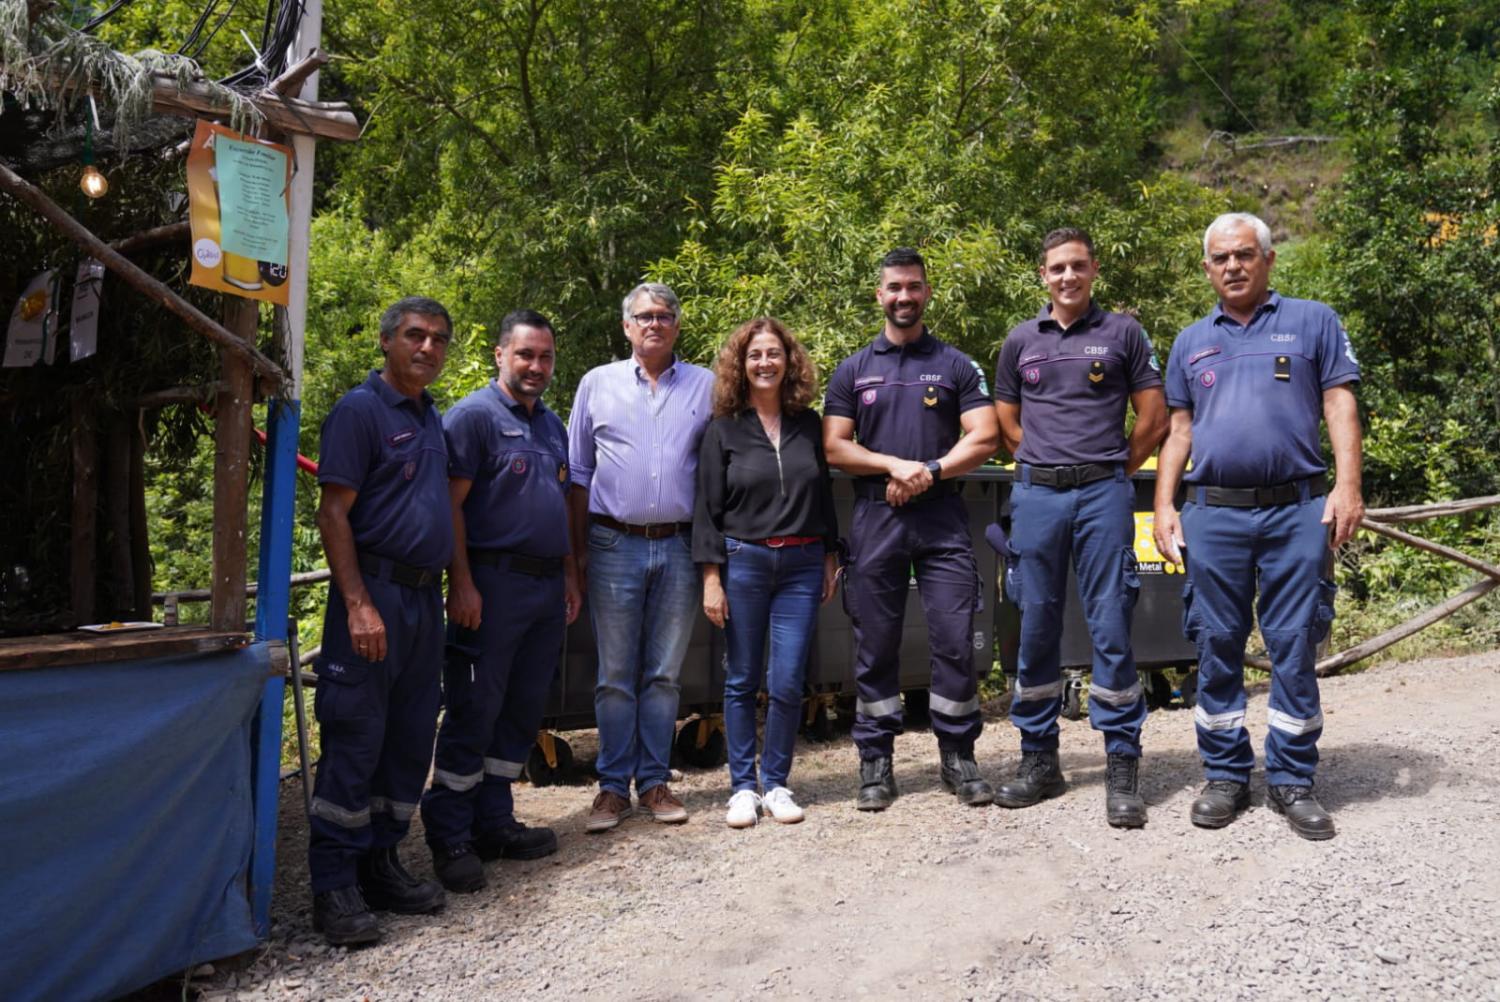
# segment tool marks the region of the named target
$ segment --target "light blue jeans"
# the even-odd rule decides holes
[[[598,652],[598,678],[594,700],[599,737],[598,769],[601,788],[628,799],[632,778],[639,794],[668,780],[678,707],[680,669],[701,603],[701,574],[691,558],[689,534],[683,533],[660,539],[647,539],[594,523],[589,527],[587,572],[590,614]]]
[[[824,550],[822,542],[777,548],[726,538],[727,562],[721,571],[729,613],[725,628],[727,646],[724,713],[732,791],[756,790],[756,700],[764,678],[769,696],[761,762],[765,790],[787,784],[800,717],[807,658],[817,618],[822,589]]]

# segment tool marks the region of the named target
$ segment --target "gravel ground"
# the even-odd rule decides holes
[[[734,999],[750,997],[1025,999],[1338,999],[1384,997],[1500,1000],[1500,809],[1492,760],[1500,744],[1500,652],[1470,657],[1393,665],[1325,682],[1320,796],[1340,825],[1333,842],[1304,842],[1264,806],[1263,777],[1256,775],[1254,807],[1226,830],[1193,829],[1186,813],[1200,779],[1190,712],[1154,712],[1146,726],[1143,783],[1152,814],[1147,829],[1120,833],[1103,823],[1102,744],[1085,722],[1064,722],[1062,753],[1071,788],[1064,797],[1024,811],[961,807],[939,786],[932,734],[915,732],[898,739],[896,769],[903,797],[883,815],[861,815],[851,806],[857,757],[849,740],[800,746],[793,779],[807,822],[731,832],[723,823],[724,771],[691,773],[675,786],[694,816],[676,829],[635,818],[603,836],[583,833],[592,787],[519,788],[522,817],[557,828],[562,851],[546,861],[490,863],[488,891],[453,897],[437,917],[385,917],[382,944],[359,951],[329,950],[311,932],[300,788],[287,782],[273,937],[259,956],[193,980],[202,999]],[[1018,758],[1015,731],[1003,717],[993,717],[977,752],[991,780],[1011,772]],[[1265,731],[1265,689],[1251,695],[1250,722],[1257,749]],[[418,830],[405,846],[413,871],[431,872]],[[593,751],[587,734],[569,736],[584,758]]]

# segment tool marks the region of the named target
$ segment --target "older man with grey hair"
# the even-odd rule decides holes
[[[569,424],[575,556],[586,579],[591,620],[599,654],[595,707],[600,745],[597,766],[601,783],[586,826],[590,832],[609,831],[632,812],[630,792],[633,780],[641,810],[660,823],[681,823],[688,811],[667,786],[679,695],[680,669],[701,600],[701,576],[691,557],[690,539],[699,444],[711,415],[712,372],[679,360],[673,350],[681,325],[679,299],[667,285],[643,282],[623,299],[623,328],[632,348],[631,357],[589,370],[578,386]]]
[[[1269,286],[1276,255],[1265,222],[1247,213],[1225,213],[1205,231],[1203,268],[1219,299],[1210,314],[1181,331],[1171,350],[1165,381],[1171,431],[1159,455],[1153,531],[1158,550],[1186,570],[1183,623],[1200,656],[1196,729],[1207,782],[1189,811],[1193,825],[1223,828],[1249,805],[1254,753],[1247,728],[1243,662],[1248,635],[1257,621],[1272,664],[1265,745],[1266,801],[1303,839],[1322,840],[1335,836],[1334,821],[1312,792],[1324,720],[1315,668],[1317,647],[1327,635],[1335,612],[1330,549],[1349,541],[1361,521],[1361,430],[1353,391],[1361,375],[1352,346],[1336,313],[1323,303],[1281,296]],[[1337,477],[1333,480],[1321,445],[1320,425],[1326,425]],[[1182,485],[1180,515],[1173,503]]]

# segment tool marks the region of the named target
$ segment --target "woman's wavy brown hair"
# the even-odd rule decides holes
[[[716,379],[713,395],[714,416],[736,415],[749,406],[745,358],[749,344],[756,335],[765,332],[773,333],[782,343],[786,357],[786,368],[781,387],[782,408],[785,413],[796,413],[808,407],[813,398],[817,383],[816,369],[805,349],[792,333],[776,318],[760,317],[744,323],[729,335],[719,353],[714,368]]]

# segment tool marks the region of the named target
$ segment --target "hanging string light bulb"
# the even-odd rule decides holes
[[[86,196],[92,199],[98,199],[107,194],[109,187],[108,178],[93,165],[93,153],[92,144],[94,127],[97,120],[97,108],[91,95],[89,99],[92,115],[86,119],[85,147],[83,156],[84,170],[80,179],[80,188]]]

